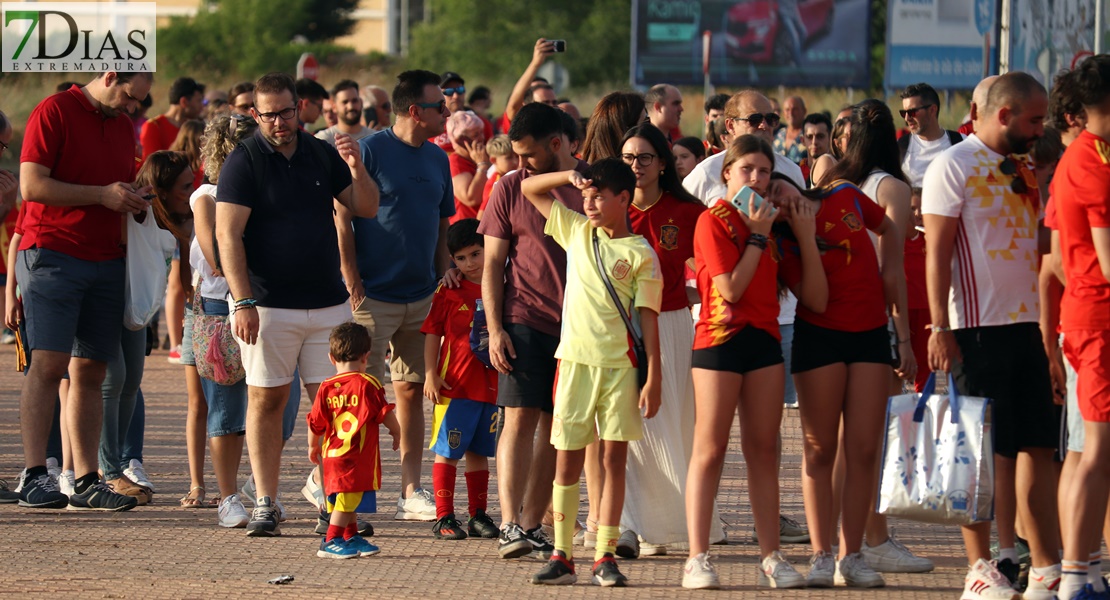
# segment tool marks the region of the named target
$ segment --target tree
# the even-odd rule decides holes
[[[350,14],[358,7],[359,0],[310,0],[308,13],[310,17],[304,24],[303,30],[298,32],[310,41],[325,42],[346,35],[351,31],[355,23]]]

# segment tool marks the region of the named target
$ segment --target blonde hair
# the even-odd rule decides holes
[[[509,156],[513,154],[511,143],[508,135],[502,134],[496,136],[486,144],[486,152],[492,157]]]
[[[221,113],[212,117],[204,131],[201,153],[207,179],[213,184],[217,183],[222,164],[239,143],[253,133],[258,124],[251,118],[227,113]]]
[[[189,161],[190,166],[195,172],[199,170],[202,163],[201,148],[205,126],[204,122],[200,120],[188,120],[183,123],[178,134],[169,150],[181,152],[187,156]]]

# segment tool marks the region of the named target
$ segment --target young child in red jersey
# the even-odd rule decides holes
[[[487,143],[486,150],[490,160],[495,168],[495,172],[487,179],[483,192],[482,202],[476,217],[481,220],[493,189],[500,178],[519,168],[519,158],[512,149],[510,140],[507,135],[502,134]]]
[[[447,232],[447,248],[464,278],[456,289],[441,285],[434,294],[430,311],[421,329],[425,336],[425,362],[427,369],[423,395],[435,403],[431,447],[436,455],[433,473],[437,520],[432,529],[436,539],[460,540],[469,537],[497,538],[500,530],[486,513],[489,476],[488,458],[496,452],[497,399],[497,372],[479,360],[472,350],[470,341],[475,317],[481,310],[481,280],[484,269],[483,236],[477,233],[479,220],[463,219],[451,225]],[[465,456],[469,519],[466,532],[456,518],[454,508],[454,494],[458,461]]]
[[[381,471],[377,425],[384,425],[392,437],[392,450],[398,450],[400,431],[393,404],[386,403],[383,385],[375,378],[365,372],[372,339],[364,326],[348,321],[334,328],[331,333],[329,358],[336,367],[338,374],[322,382],[308,417],[310,461],[321,466],[324,477],[323,485],[331,523],[317,553],[318,557],[343,559],[378,554],[379,548],[358,535],[355,512],[376,512],[376,491],[381,486]]]

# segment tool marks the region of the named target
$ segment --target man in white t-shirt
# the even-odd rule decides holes
[[[343,133],[348,134],[353,141],[357,141],[373,133],[373,129],[363,126],[361,122],[363,114],[363,103],[360,93],[358,83],[352,80],[345,79],[336,84],[330,94],[331,100],[337,116],[336,124],[316,133],[317,138],[326,141],[334,147],[336,134]]]
[[[933,333],[929,342],[929,363],[932,370],[950,372],[961,395],[992,398],[996,498],[1016,493],[1017,507],[1031,551],[1032,566],[1025,598],[1052,598],[1060,583],[1055,486],[1043,483],[1054,480],[1052,459],[1058,436],[1048,364],[1039,330],[1037,229],[1041,208],[1037,184],[1030,164],[1014,156],[1028,152],[1043,133],[1048,101],[1044,88],[1028,73],[1012,72],[998,78],[990,88],[973,136],[941,153],[928,168],[923,183],[922,209],[927,235],[927,287]],[[964,600],[1016,597],[1018,593],[990,560],[990,522],[984,522],[962,528],[970,567],[965,581]],[[1012,538],[1013,504],[999,502],[999,531],[1008,526]]]
[[[725,107],[724,114],[727,129],[734,139],[742,135],[751,134],[764,138],[769,144],[773,144],[775,128],[779,125],[779,116],[772,111],[771,102],[764,96],[755,90],[743,90],[732,96]],[[726,152],[722,151],[707,158],[697,165],[683,181],[683,186],[692,194],[708,205],[727,195],[727,187],[720,176]],[[775,153],[774,170],[787,176],[801,188],[805,189],[805,181],[799,166],[784,156]]]
[[[902,168],[912,187],[921,187],[925,172],[931,162],[945,150],[965,138],[959,132],[946,130],[940,127],[938,120],[939,108],[939,97],[935,89],[924,82],[908,86],[901,95],[903,108],[899,113],[904,119],[910,134],[902,137],[899,142],[902,158]]]

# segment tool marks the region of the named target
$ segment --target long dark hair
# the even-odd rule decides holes
[[[898,179],[908,183],[901,167],[900,157],[893,117],[887,105],[876,99],[867,99],[853,106],[851,120],[851,134],[844,157],[829,170],[825,177],[826,182],[844,179],[858,185],[864,181],[874,169],[879,169]]]
[[[797,189],[804,198],[818,202],[822,201],[832,193],[833,187],[828,185],[819,188],[805,189],[800,187],[790,177],[778,172],[772,172],[771,179],[785,182]],[[772,227],[772,232],[777,236],[797,243],[797,239],[790,224],[784,221],[776,221]],[[848,250],[841,246],[830,244],[821,237],[819,232],[816,238],[817,248],[823,252],[836,249]]]
[[[663,170],[659,178],[660,188],[680,201],[698,204],[703,204],[682,186],[677,174],[674,156],[662,132],[656,127],[648,122],[629,129],[625,134],[621,142],[621,149],[628,140],[635,138],[641,138],[649,142],[663,164]]]
[[[137,175],[136,182],[139,187],[152,186],[154,195],[151,204],[151,211],[159,226],[168,231],[178,240],[189,241],[190,235],[184,224],[190,216],[171,213],[162,197],[172,191],[177,180],[186,169],[190,168],[190,158],[183,152],[166,150],[155,152],[149,156]]]
[[[604,158],[619,157],[621,140],[624,133],[644,120],[645,102],[640,94],[628,92],[614,92],[607,95],[600,100],[589,120],[582,148],[582,157],[588,164]]]

